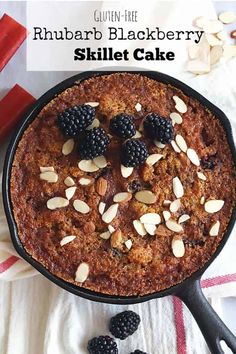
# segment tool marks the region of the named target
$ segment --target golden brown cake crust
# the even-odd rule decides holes
[[[221,240],[230,218],[235,201],[235,173],[231,153],[222,127],[218,119],[197,101],[184,95],[180,90],[137,74],[118,73],[89,79],[68,89],[59,95],[46,106],[25,132],[19,144],[13,164],[11,180],[11,198],[20,239],[27,252],[55,275],[67,281],[92,290],[112,295],[143,295],[165,289],[180,282],[204,265],[215,251]],[[201,161],[201,166],[197,167],[191,163],[184,152],[176,153],[168,143],[163,150],[155,146],[149,139],[141,137],[147,144],[149,153],[159,153],[165,156],[152,167],[144,166],[136,168],[131,176],[127,178],[121,177],[119,155],[121,141],[113,136],[106,155],[108,167],[92,173],[85,173],[78,168],[79,157],[76,148],[67,156],[62,155],[62,146],[67,139],[60,132],[56,123],[58,113],[71,106],[88,102],[100,102],[95,114],[107,132],[109,120],[118,113],[125,112],[135,116],[136,128],[140,125],[142,119],[148,112],[155,112],[165,117],[169,117],[170,113],[175,111],[175,103],[172,97],[177,94],[187,105],[187,112],[182,114],[183,122],[174,126],[175,134],[180,134],[185,138],[187,145],[196,151]],[[105,202],[107,207],[113,203],[112,199],[115,193],[129,190],[132,181],[140,182],[141,188],[153,191],[157,197],[157,202],[149,206],[137,201],[134,197],[129,201],[120,204],[117,216],[111,223],[114,228],[121,230],[123,242],[130,239],[134,242],[130,252],[123,243],[118,247],[114,236],[111,248],[111,240],[104,240],[99,235],[108,229],[98,211],[98,205],[101,201]],[[175,200],[171,181],[175,175],[179,177],[184,187],[184,195],[181,199],[181,207],[172,217],[175,221],[183,214],[190,214],[190,219],[183,224],[184,231],[179,235],[185,242],[185,255],[178,259],[172,253],[171,242],[175,234],[164,227],[162,212],[170,207],[163,205],[164,200]],[[161,214],[162,222],[155,236],[138,236],[131,222],[148,212],[155,212]],[[67,207],[50,211],[46,205],[49,199],[56,196],[64,197],[66,187],[63,180],[69,176],[75,180],[77,187],[75,194]],[[212,214],[206,212],[200,202],[202,195],[207,199],[222,199],[225,203],[221,210]],[[57,183],[49,183],[39,178],[40,166],[53,166],[59,177]],[[83,284],[74,282],[76,270],[81,261],[89,264],[89,276]],[[83,199],[92,210],[84,216],[72,208],[74,199]],[[96,189],[97,180],[102,175],[107,182],[107,189],[104,196],[100,196]],[[217,237],[208,236],[210,228],[218,219],[220,223],[220,231]],[[90,186],[80,186],[78,179],[84,175],[93,177]],[[74,234],[76,238],[65,246],[60,245],[61,238]],[[203,172],[208,179],[204,181],[197,177],[197,171]],[[134,106],[139,102],[143,109],[138,113]],[[212,169],[206,169],[207,162],[211,164]]]

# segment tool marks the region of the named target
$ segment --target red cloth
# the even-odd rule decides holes
[[[23,42],[27,36],[27,32],[26,28],[12,18],[6,14],[4,14],[2,18],[0,20],[0,71],[3,71],[2,70]]]
[[[15,127],[18,123],[26,109],[30,107],[35,100],[33,96],[20,86],[17,83],[7,94],[0,102],[0,143],[2,143],[5,138]]]

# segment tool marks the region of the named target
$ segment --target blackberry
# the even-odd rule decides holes
[[[173,127],[171,121],[168,119],[162,117],[155,113],[151,113],[146,116],[146,117],[144,121],[144,129],[146,133],[149,138],[158,140],[159,141],[164,144],[168,143],[173,139],[174,133]]]
[[[115,117],[111,119],[110,124],[110,128],[111,132],[118,136],[118,137],[123,138],[125,139],[130,138],[135,135],[136,131],[136,129],[133,121],[133,117],[127,114],[123,113],[116,115]]]
[[[76,137],[90,125],[94,119],[95,115],[95,108],[92,107],[88,105],[76,105],[78,106],[71,107],[62,112],[58,115],[58,124],[61,131],[65,136],[72,137]]]
[[[108,336],[98,336],[100,337],[95,337],[90,340],[89,340],[87,348],[89,353],[92,354],[118,354],[118,350],[117,345],[113,338],[112,338]]]
[[[134,167],[144,163],[149,154],[145,143],[139,140],[135,139],[136,140],[127,140],[122,146],[121,161],[124,166],[129,167]]]
[[[146,353],[140,350],[136,350],[133,352],[129,354],[146,354]]]
[[[104,154],[110,141],[109,138],[103,128],[93,128],[93,129],[85,131],[83,136],[81,136],[78,142],[78,148],[80,155],[82,159],[92,159],[98,156],[100,156]]]
[[[122,340],[126,339],[127,337],[131,335],[137,330],[140,323],[140,316],[134,312],[132,311],[124,311],[111,318],[109,326],[109,329],[113,336]]]

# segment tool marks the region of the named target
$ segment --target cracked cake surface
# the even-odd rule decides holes
[[[126,73],[114,73],[90,78],[77,84],[61,93],[46,105],[24,133],[18,145],[11,172],[11,199],[19,237],[26,251],[53,274],[71,283],[95,291],[113,295],[143,295],[165,289],[182,281],[204,265],[216,250],[228,225],[235,202],[235,170],[232,156],[223,127],[217,117],[196,100],[183,94],[179,89],[138,74]],[[82,159],[79,153],[80,137],[65,137],[58,125],[58,115],[68,108],[88,103],[94,107],[95,114],[91,129],[103,128],[108,137],[106,141],[107,146],[104,156],[89,160]],[[109,128],[111,119],[121,113],[132,116],[136,132],[130,139],[142,141],[148,150],[144,154],[146,161],[136,166],[121,166],[122,146],[128,142],[112,133]],[[170,121],[173,126],[173,140],[165,144],[149,137],[145,132],[145,117],[152,112]]]

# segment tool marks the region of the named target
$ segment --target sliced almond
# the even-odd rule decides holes
[[[223,205],[224,205],[224,201],[222,200],[211,200],[207,201],[204,205],[204,208],[206,212],[210,213],[214,213],[217,212],[222,209]]]
[[[164,200],[163,205],[164,206],[169,206],[171,203],[171,201],[169,200]]]
[[[221,22],[218,20],[210,20],[205,22],[203,28],[204,32],[214,34],[219,32],[223,30],[223,26],[222,22]]]
[[[207,34],[205,35],[207,42],[208,42],[210,46],[214,47],[215,46],[220,46],[224,43],[222,41],[213,34]]]
[[[141,138],[142,134],[138,131],[137,130],[135,134],[132,138],[138,139],[136,138]]]
[[[102,169],[103,167],[104,169],[107,165],[107,161],[105,157],[103,156],[99,156],[95,158],[94,157],[93,161],[96,166]]]
[[[106,223],[108,224],[116,217],[118,210],[118,208],[119,204],[114,204],[110,206],[102,216],[102,220]]]
[[[132,194],[128,192],[119,192],[121,193],[116,193],[118,194],[114,195],[113,200],[113,202],[118,203],[126,202],[130,200],[132,198]]]
[[[152,166],[162,158],[164,156],[161,154],[151,154],[151,156],[150,154],[146,160],[146,163],[150,166]]]
[[[175,107],[178,112],[182,113],[186,113],[187,111],[187,107],[184,101],[177,96],[173,96],[173,100],[174,100],[176,104]]]
[[[99,235],[102,239],[108,240],[111,236],[111,233],[108,231],[104,232]]]
[[[156,225],[150,224],[144,224],[144,227],[148,234],[153,236],[154,234],[155,236],[156,229]]]
[[[174,232],[178,233],[183,231],[183,227],[175,221],[171,219],[170,219],[166,221],[166,225],[168,229]]]
[[[111,234],[114,232],[115,232],[115,228],[111,225],[108,225],[108,229]]]
[[[78,182],[79,182],[80,185],[86,186],[91,184],[92,183],[92,179],[91,178],[81,177]]]
[[[69,176],[65,178],[64,183],[66,186],[70,187],[75,185],[75,184],[74,180],[70,177]]]
[[[226,32],[224,31],[220,31],[222,32],[219,32],[216,34],[217,38],[218,38],[224,42],[227,41],[228,37]]]
[[[134,168],[132,167],[126,167],[122,165],[121,166],[121,174],[124,178],[128,178],[133,172]]]
[[[188,71],[194,74],[199,75],[204,74],[210,72],[211,67],[210,66],[210,60],[208,56],[210,55],[210,47],[208,43],[209,48],[207,50],[207,48],[205,49],[206,61],[200,60],[201,59],[192,60],[188,61],[187,66],[187,71]]]
[[[181,206],[181,202],[180,199],[177,199],[171,203],[170,206],[170,212],[174,213],[178,211]]]
[[[141,223],[146,224],[156,225],[160,223],[161,221],[160,215],[157,213],[147,213],[140,217],[140,219]]]
[[[207,178],[206,177],[202,172],[197,172],[197,174],[198,178],[204,181],[206,181]]]
[[[222,46],[218,45],[217,45],[213,47],[210,52],[210,64],[213,65],[217,63],[219,61],[223,54],[223,50]]]
[[[157,199],[156,195],[152,192],[148,190],[142,190],[140,191],[135,194],[136,201],[137,200],[142,203],[147,204],[153,204],[155,203]]]
[[[170,114],[170,116],[171,120],[178,124],[181,124],[183,120],[181,115],[178,113],[174,112]]]
[[[199,166],[200,166],[200,161],[198,156],[195,150],[194,150],[190,148],[188,148],[187,151],[187,155],[189,159],[194,165]]]
[[[69,236],[65,236],[60,242],[61,247],[62,246],[67,244],[73,241],[76,237],[77,236],[71,236],[73,235]]]
[[[176,151],[178,153],[182,152],[181,151],[174,140],[173,141],[172,139],[171,144],[175,152]]]
[[[90,105],[90,106],[95,108],[95,107],[99,106],[99,102],[88,102],[84,104],[86,105]]]
[[[202,16],[199,17],[194,20],[194,23],[197,27],[202,28],[203,28],[205,23],[208,21],[207,18],[206,18]]]
[[[163,216],[165,221],[169,220],[171,217],[171,216],[170,212],[165,210],[164,212],[163,210]]]
[[[87,203],[81,200],[77,199],[75,201],[74,199],[73,205],[75,210],[83,214],[86,214],[90,212],[90,208]]]
[[[184,194],[184,189],[182,184],[179,178],[178,177],[174,177],[172,181],[173,185],[173,191],[176,197],[177,198],[181,198]]]
[[[56,210],[54,209],[65,207],[69,205],[69,203],[68,199],[60,197],[54,197],[50,199],[47,202],[47,208],[51,210]]]
[[[216,221],[212,226],[209,232],[209,235],[212,236],[217,236],[219,232],[220,226],[220,222],[218,221]]]
[[[185,222],[190,219],[190,216],[188,214],[184,214],[180,216],[178,220],[178,222],[179,224]]]
[[[78,187],[71,186],[73,187],[70,187],[65,190],[66,197],[69,201],[72,197],[73,198],[74,195],[77,188]]]
[[[137,233],[141,236],[145,236],[147,233],[147,232],[143,224],[138,220],[134,220],[133,223],[133,225]]]
[[[229,24],[234,22],[235,20],[236,22],[236,17],[234,13],[230,11],[228,11],[220,13],[219,18],[220,21],[225,24]]]
[[[233,30],[230,34],[231,38],[236,39],[236,30]]]
[[[82,283],[88,278],[89,272],[89,265],[86,263],[84,262],[80,264],[77,269],[75,276],[75,281],[81,283]]]
[[[112,233],[111,238],[111,247],[113,248],[117,248],[118,250],[121,246],[123,242],[123,238],[122,233],[120,229],[116,229],[114,233]]]
[[[185,252],[185,248],[184,243],[182,239],[176,238],[174,237],[171,244],[172,250],[173,253],[176,258],[180,258],[184,256]]]
[[[200,204],[203,205],[205,202],[205,197],[203,195],[200,200]]]
[[[98,208],[99,213],[102,215],[104,213],[106,205],[104,202],[100,202]]]
[[[66,141],[63,145],[62,150],[62,154],[66,156],[67,155],[68,155],[73,151],[74,147],[75,144],[74,139],[70,139]]]
[[[129,251],[132,247],[132,239],[131,241],[130,239],[126,241],[125,244],[125,245]]]
[[[92,124],[89,125],[86,129],[86,130],[90,130],[94,128],[98,128],[100,125],[100,121],[96,118],[95,118],[92,123]]]
[[[99,177],[97,181],[96,182],[96,189],[97,193],[101,196],[104,196],[106,193],[108,184],[106,179],[102,177]]]
[[[47,166],[44,167],[40,166],[40,171],[41,173],[46,172],[54,172],[54,170],[55,172],[54,167],[50,166],[46,167]]]
[[[85,172],[95,172],[99,170],[99,169],[92,160],[82,160],[78,163],[78,167],[81,168],[79,169]]]
[[[44,180],[50,183],[56,183],[58,180],[58,176],[56,172],[52,172],[48,171],[46,172],[40,173],[40,179],[43,180]]]
[[[190,59],[199,59],[200,53],[199,54],[200,50],[201,47],[199,45],[195,44],[192,44],[188,45],[188,55]]]
[[[162,143],[156,140],[154,140],[154,142],[155,146],[162,149],[165,148],[165,144]]]
[[[185,140],[181,135],[177,134],[175,138],[175,140],[178,146],[182,151],[186,153],[187,151],[187,145]]]
[[[140,103],[137,103],[135,106],[136,111],[139,112],[142,110],[142,107]]]

